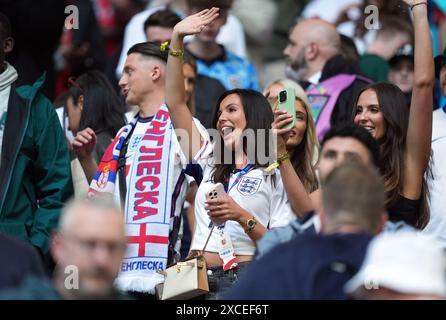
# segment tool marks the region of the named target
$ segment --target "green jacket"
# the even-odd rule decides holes
[[[43,75],[33,86],[11,87],[1,152],[0,175],[0,232],[22,239],[41,249],[42,254],[48,254],[49,240],[51,233],[57,226],[61,210],[65,202],[73,193],[70,165],[70,160],[65,138],[56,113],[51,103],[39,90],[45,80]]]

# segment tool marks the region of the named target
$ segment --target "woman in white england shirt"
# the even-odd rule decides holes
[[[211,219],[218,222],[219,228],[214,228],[209,242],[204,253],[207,266],[214,273],[209,276],[210,290],[214,295],[208,295],[208,298],[219,298],[216,294],[226,290],[237,277],[239,272],[246,263],[252,260],[255,252],[255,243],[270,228],[286,225],[294,218],[293,208],[302,208],[303,204],[288,198],[281,176],[297,177],[292,165],[280,166],[269,173],[265,171],[269,161],[259,159],[257,149],[261,147],[268,153],[268,143],[272,127],[279,127],[290,120],[291,115],[281,114],[273,124],[274,117],[268,102],[261,93],[251,90],[236,89],[224,93],[218,103],[213,122],[213,126],[217,133],[212,144],[208,141],[199,141],[200,136],[192,120],[192,116],[184,101],[184,79],[181,56],[184,36],[199,33],[218,16],[218,8],[212,8],[187,17],[175,26],[172,36],[166,74],[166,101],[174,127],[185,131],[180,144],[186,156],[198,165],[203,175],[203,180],[197,192],[195,214],[196,226],[190,250],[202,251],[212,226]],[[221,245],[222,239],[232,241],[232,248],[238,267],[232,268],[221,257],[222,252]],[[219,182],[223,184],[228,194],[220,198],[206,202],[206,192],[211,185]],[[254,139],[242,139],[248,128],[256,135]],[[231,161],[228,165],[221,162],[229,153]],[[265,139],[259,139],[258,130],[265,132]],[[222,267],[229,267],[228,271],[223,271]],[[278,130],[279,136],[283,131]]]

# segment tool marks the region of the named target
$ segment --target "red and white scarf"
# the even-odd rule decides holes
[[[136,148],[133,165],[126,167],[127,183],[127,191],[125,203],[125,221],[128,246],[119,275],[115,282],[118,288],[125,291],[147,292],[153,294],[155,286],[163,281],[164,277],[155,271],[166,269],[168,253],[170,214],[172,196],[174,164],[175,160],[174,132],[167,107],[163,105],[150,122],[147,129],[142,138],[133,143],[132,149]],[[120,150],[132,129],[137,123],[138,115],[126,126],[120,130],[112,143],[107,149],[100,163],[89,189],[89,196],[96,196],[102,193],[114,194]]]

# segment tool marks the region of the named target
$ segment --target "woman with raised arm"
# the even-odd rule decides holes
[[[409,6],[412,12],[415,35],[414,70],[414,86],[410,109],[408,109],[403,92],[396,86],[386,83],[379,83],[366,87],[359,93],[354,110],[353,121],[367,130],[380,143],[380,170],[386,185],[387,193],[387,206],[390,222],[403,222],[420,229],[427,225],[429,214],[427,199],[428,191],[425,179],[425,174],[428,170],[429,166],[432,124],[432,95],[434,80],[434,68],[432,46],[427,17],[427,6],[426,1],[404,0]],[[317,209],[320,205],[320,189],[309,195],[313,207]],[[305,200],[309,193],[295,195]],[[300,179],[293,182],[302,189],[302,183]],[[289,193],[290,201],[293,197]]]
[[[425,174],[428,169],[431,150],[432,118],[433,102],[432,96],[434,81],[434,65],[432,45],[427,16],[427,0],[404,0],[409,6],[412,13],[415,36],[414,69],[414,85],[410,108],[408,110],[403,92],[394,85],[386,83],[378,83],[365,88],[361,91],[355,104],[354,122],[368,130],[371,134],[380,144],[380,169],[385,183],[387,194],[387,206],[390,220],[395,222],[402,221],[418,228],[423,228],[429,220]]]
[[[251,90],[235,89],[224,93],[218,101],[213,119],[214,139],[213,144],[207,141],[199,141],[196,127],[192,121],[192,116],[184,101],[184,80],[181,56],[183,52],[183,38],[188,35],[199,33],[218,16],[218,8],[212,8],[187,17],[176,25],[172,35],[167,66],[166,87],[166,101],[175,129],[185,130],[188,134],[188,139],[181,139],[183,152],[199,165],[203,178],[198,190],[195,203],[196,228],[191,246],[191,253],[203,250],[209,236],[209,241],[203,253],[210,273],[209,278],[210,292],[206,298],[215,299],[234,282],[248,262],[252,260],[255,252],[255,243],[270,228],[286,225],[294,216],[291,206],[295,205],[294,201],[289,202],[282,182],[280,169],[265,170],[269,163],[258,154],[259,148],[263,147],[265,155],[269,154],[269,144],[272,124],[274,116],[267,100],[261,93]],[[221,183],[226,191],[215,199],[207,199],[206,194],[217,183]],[[288,158],[284,155],[277,164],[278,166]],[[252,147],[255,151],[249,152]]]

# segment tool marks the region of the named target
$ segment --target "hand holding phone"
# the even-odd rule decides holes
[[[294,128],[296,125],[296,116],[295,103],[296,99],[294,89],[292,88],[287,88],[279,92],[278,101],[278,109],[281,110],[285,111],[291,115],[292,115],[292,122],[289,123],[282,128]]]
[[[215,199],[222,198],[227,195],[223,185],[220,183],[216,183],[218,184],[213,184],[206,192],[205,196],[207,201]],[[211,221],[217,226],[222,224],[225,222],[219,220],[211,219]]]

